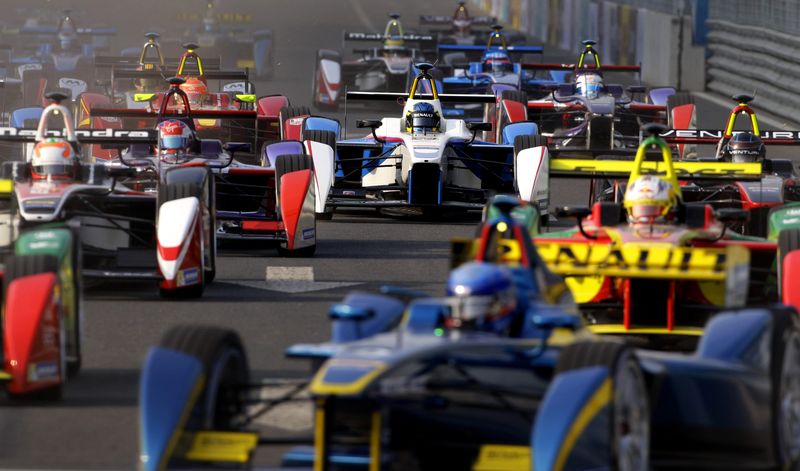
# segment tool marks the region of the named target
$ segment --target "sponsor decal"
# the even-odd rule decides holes
[[[76,129],[75,134],[77,139],[86,138],[108,138],[121,139],[144,140],[151,141],[157,139],[157,130],[125,130],[107,128],[103,129]],[[37,131],[33,129],[20,129],[12,127],[0,127],[0,139],[4,137],[12,137],[35,138]],[[67,135],[65,130],[47,130],[46,137],[66,138]]]
[[[612,268],[621,271],[658,271],[671,270],[679,272],[688,272],[694,269],[703,269],[722,274],[726,268],[727,255],[724,251],[695,249],[691,250],[664,247],[654,248],[643,248],[632,246],[625,248],[614,248],[602,245],[577,244],[571,245],[563,245],[544,242],[537,245],[540,253],[549,265],[556,267],[565,267],[584,268],[595,267],[602,270]]]
[[[28,372],[28,381],[34,382],[37,381],[46,381],[58,378],[59,377],[58,364],[55,362],[44,362],[40,363],[33,363],[29,365]]]
[[[661,137],[668,138],[706,138],[721,139],[724,135],[724,130],[675,130],[673,129],[661,134]],[[800,139],[800,131],[765,131],[761,133],[761,139],[786,139],[793,140]],[[734,131],[731,135],[737,135],[743,132],[750,132],[748,131]]]
[[[315,229],[311,228],[312,229],[306,229],[302,231],[302,239],[305,240],[311,239],[315,237]]]
[[[50,199],[30,199],[32,200],[27,200],[23,203],[26,210],[33,208],[53,208],[58,204],[58,200]]]
[[[295,126],[300,125],[304,122],[302,121],[306,118],[297,117],[289,119],[289,124]]]
[[[197,284],[199,281],[199,269],[195,267],[179,271],[177,275],[177,286],[183,286]]]

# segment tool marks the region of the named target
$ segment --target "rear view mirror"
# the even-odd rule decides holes
[[[382,126],[382,121],[378,120],[358,120],[357,123],[357,128],[365,128],[376,129]]]
[[[469,131],[474,132],[487,131],[487,132],[492,130],[492,124],[487,122],[469,122],[465,124]]]
[[[105,169],[107,175],[113,178],[131,178],[136,176],[138,172],[136,168],[132,167],[122,166],[107,166]]]
[[[252,147],[251,143],[245,142],[228,142],[223,145],[223,149],[230,153],[242,152],[247,153],[252,153]]]
[[[557,209],[556,214],[559,217],[566,217],[582,219],[591,214],[591,209],[587,207],[583,206],[565,206]]]
[[[374,310],[363,307],[349,305],[347,304],[334,304],[329,311],[329,317],[334,320],[350,320],[361,321],[370,318],[374,316]]]
[[[743,209],[733,208],[721,208],[716,211],[715,215],[718,221],[719,221],[726,225],[734,223],[739,223],[748,222],[750,215],[749,211]]]

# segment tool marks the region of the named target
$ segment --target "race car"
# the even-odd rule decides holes
[[[296,446],[284,454],[282,466],[321,469],[450,469],[454,470],[537,469],[611,469],[644,470],[666,466],[737,469],[794,466],[800,458],[795,432],[800,425],[793,411],[800,392],[793,384],[800,379],[800,336],[796,310],[783,306],[728,311],[711,319],[694,354],[650,352],[585,331],[580,318],[555,301],[553,285],[536,275],[543,267],[523,227],[509,215],[507,204],[501,216],[486,223],[479,235],[476,258],[450,272],[446,297],[431,297],[396,288],[377,294],[356,291],[330,309],[331,341],[318,344],[295,344],[286,351],[289,357],[309,360],[313,370],[310,379],[253,378],[239,334],[226,328],[187,325],[173,328],[147,354],[140,378],[140,465],[147,470],[250,465],[257,446],[284,445],[304,438],[254,432],[253,421],[289,402],[305,401],[313,407],[313,431],[307,446]],[[272,385],[285,393],[261,390]],[[508,267],[513,252],[515,271]]]
[[[195,128],[201,137],[239,142],[251,142],[253,150],[261,149],[265,143],[290,137],[285,135],[283,123],[292,118],[311,115],[307,107],[293,107],[284,95],[269,95],[258,98],[246,72],[219,70],[216,61],[209,68],[207,60],[201,59],[196,50],[197,44],[186,44],[185,52],[175,64],[177,76],[185,81],[180,85],[189,96],[195,111],[214,112],[219,119],[202,118],[195,121]],[[148,68],[142,67],[143,70],[128,69],[112,69],[112,81],[122,78],[138,80],[137,88],[126,94],[126,109],[113,108],[112,104],[113,90],[111,97],[98,94],[81,94],[78,120],[84,126],[97,125],[96,120],[124,119],[115,126],[148,127],[153,125],[161,109],[165,107],[170,112],[182,112],[183,102],[179,100],[169,103],[164,101],[168,91],[163,91],[164,73],[153,67]],[[208,81],[230,81],[218,92],[209,92]],[[115,127],[111,122],[105,122],[107,127]],[[169,68],[171,61],[166,60],[165,68]]]
[[[563,83],[548,79],[538,84],[534,81],[528,82],[529,87],[548,93],[545,97],[527,101],[528,118],[538,124],[541,133],[549,138],[554,148],[600,152],[617,149],[636,148],[639,141],[639,131],[642,124],[650,122],[666,123],[671,110],[668,97],[676,95],[674,88],[668,87],[649,89],[638,85],[629,87],[625,90],[622,85],[605,83],[602,73],[611,71],[640,72],[640,65],[602,65],[593,40],[587,40],[576,64],[558,64],[526,63],[521,66],[527,70],[572,71],[571,81]]]
[[[676,145],[678,158],[688,161],[695,160],[710,162],[760,163],[762,171],[760,179],[753,181],[697,181],[684,184],[681,188],[686,201],[701,201],[717,207],[729,207],[745,209],[750,213],[749,220],[738,228],[739,232],[750,235],[777,239],[776,225],[769,223],[769,215],[786,203],[800,201],[800,181],[791,160],[768,158],[767,151],[768,147],[800,144],[798,131],[771,131],[761,132],[755,112],[749,104],[755,98],[745,93],[732,97],[736,104],[731,111],[723,130],[698,129],[688,120],[684,119],[685,127],[677,123],[663,137],[670,143]],[[712,156],[699,156],[695,147],[700,144],[716,144],[716,150]],[[742,132],[733,130],[739,116],[746,117],[750,129]],[[694,113],[693,105],[686,104],[675,108],[674,112],[688,116]],[[624,185],[617,185],[616,190],[608,189],[604,197],[619,198],[624,191]]]
[[[443,64],[439,68],[447,74],[442,80],[445,92],[452,93],[481,93],[494,84],[501,84],[508,85],[519,91],[528,91],[528,81],[533,80],[533,74],[523,71],[521,62],[514,63],[511,58],[527,54],[540,54],[544,51],[542,46],[518,45],[510,45],[508,36],[501,25],[494,25],[485,45],[460,45],[440,44],[438,48]],[[470,61],[468,54],[477,55],[477,61]]]
[[[10,399],[60,399],[66,383],[79,373],[82,361],[83,305],[79,241],[75,230],[67,225],[57,223],[29,229],[21,233],[15,241],[3,240],[4,265],[2,271],[3,291],[2,302],[3,314],[0,324],[2,355],[0,363],[0,386]],[[9,198],[14,182],[3,178],[0,182],[0,197]]]
[[[794,279],[797,266],[787,262],[789,255],[800,247],[797,243],[780,247],[773,241],[741,235],[725,227],[746,220],[748,213],[741,209],[725,208],[714,211],[710,204],[684,202],[677,162],[673,165],[671,148],[659,135],[666,130],[662,125],[648,125],[645,131],[652,135],[644,140],[633,161],[614,161],[616,172],[630,172],[623,203],[600,201],[591,208],[575,207],[563,209],[563,215],[577,218],[577,228],[539,234],[535,240],[539,254],[553,272],[564,275],[593,332],[637,336],[653,341],[670,343],[672,336],[677,344],[686,341],[693,345],[692,336],[700,336],[709,317],[724,309],[781,302],[790,303],[794,289],[786,280]],[[746,172],[761,178],[761,163],[730,163],[716,163],[715,171],[734,174]],[[647,151],[652,147],[661,153],[661,161],[646,160]],[[596,175],[604,170],[599,167],[580,169],[588,175]],[[796,223],[780,228],[796,234],[800,226]]]
[[[123,164],[137,168],[144,179],[149,172],[169,176],[175,167],[209,175],[204,178],[203,197],[207,199],[213,240],[220,239],[248,239],[274,242],[279,252],[285,255],[304,256],[312,255],[316,248],[316,231],[315,212],[323,212],[328,189],[333,177],[334,150],[326,144],[309,139],[289,141],[288,134],[297,135],[296,127],[302,126],[305,119],[301,117],[299,124],[284,123],[283,131],[287,139],[264,145],[259,165],[249,165],[233,159],[233,153],[247,155],[252,153],[250,142],[228,142],[224,144],[218,139],[201,138],[195,123],[210,120],[240,119],[245,112],[252,122],[257,116],[257,111],[201,109],[194,111],[189,94],[182,87],[185,83],[183,78],[175,77],[169,80],[170,88],[161,98],[159,110],[104,108],[92,108],[92,117],[136,118],[154,118],[160,129],[167,121],[182,129],[182,136],[188,141],[177,159],[161,150],[163,145],[132,146],[119,157]],[[316,117],[312,122],[336,122]]]
[[[372,131],[370,136],[357,139],[341,140],[336,143],[336,178],[327,203],[330,208],[343,207],[410,208],[436,214],[443,208],[482,209],[489,196],[499,192],[514,192],[520,180],[524,181],[528,177],[519,171],[518,158],[525,149],[535,147],[536,124],[527,122],[508,124],[503,129],[503,142],[498,144],[475,140],[478,133],[491,131],[491,124],[444,118],[442,103],[496,103],[495,95],[462,95],[440,94],[430,71],[434,66],[423,63],[416,66],[420,71],[408,93],[370,92],[348,92],[348,99],[365,100],[405,101],[401,117],[388,117],[381,120],[361,120],[358,126]],[[538,195],[529,196],[529,200],[539,203]],[[431,94],[423,94],[422,87],[429,87]],[[547,207],[544,203],[541,210],[546,213]]]
[[[407,47],[408,43],[424,44],[433,41],[433,36],[429,35],[406,34],[399,20],[400,14],[391,14],[384,33],[368,33],[344,32],[344,41],[383,42],[380,48],[354,49],[352,52],[362,57],[352,61],[343,62],[341,53],[333,50],[323,49],[317,51],[312,87],[313,104],[320,108],[336,109],[340,100],[344,98],[343,89],[366,91],[385,91],[394,92],[408,89],[409,81],[409,73],[413,64],[425,60],[419,49]]]
[[[471,16],[464,1],[459,1],[455,10],[452,16],[428,15],[421,15],[419,20],[420,25],[439,26],[445,26],[448,28],[434,29],[429,30],[429,34],[436,35],[440,44],[450,44],[469,45],[478,44],[484,42],[488,34],[488,28],[498,23],[496,18],[488,16]],[[480,27],[487,28],[485,31],[478,31]]]
[[[45,92],[59,89],[69,92],[72,98],[95,87],[93,61],[95,52],[107,50],[109,37],[116,35],[116,30],[112,28],[79,28],[69,10],[64,10],[57,24],[51,25],[40,24],[36,18],[32,18],[16,30],[12,53],[12,63],[17,65],[17,76],[22,82],[23,103],[28,106],[44,105],[42,98]]]
[[[275,40],[273,31],[268,28],[253,28],[248,25],[252,22],[252,15],[227,11],[219,11],[217,2],[209,1],[204,13],[185,11],[181,12],[176,19],[178,24],[163,35],[162,43],[168,55],[179,54],[183,44],[187,42],[195,43],[210,54],[221,58],[220,66],[225,69],[248,69],[256,79],[270,79],[275,73],[274,54],[274,46]],[[168,35],[182,29],[179,23],[188,23],[195,25],[184,29],[178,37]]]

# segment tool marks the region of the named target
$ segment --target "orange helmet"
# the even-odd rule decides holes
[[[206,101],[208,94],[207,85],[202,79],[195,77],[188,77],[184,83],[180,85],[180,89],[186,93],[191,107],[194,108],[200,108]]]

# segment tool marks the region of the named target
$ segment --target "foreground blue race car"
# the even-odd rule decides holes
[[[267,400],[258,393],[263,383],[251,380],[244,347],[235,331],[198,325],[173,328],[147,355],[140,381],[140,457],[143,470],[250,464],[255,446],[291,442],[280,437],[260,436],[249,426],[256,417],[308,390],[314,409],[313,442],[285,453],[283,467],[386,470],[440,469],[633,470],[667,467],[722,469],[789,468],[800,461],[800,332],[795,311],[779,306],[722,313],[711,320],[693,355],[638,350],[615,339],[590,335],[572,310],[563,283],[549,274],[535,252],[526,227],[511,216],[516,199],[499,197],[494,203],[500,214],[483,225],[472,247],[472,261],[453,270],[448,285],[449,297],[435,298],[394,288],[380,294],[354,293],[331,309],[332,333],[330,342],[292,346],[287,355],[311,360],[314,372],[311,380],[294,383],[285,395]]]

